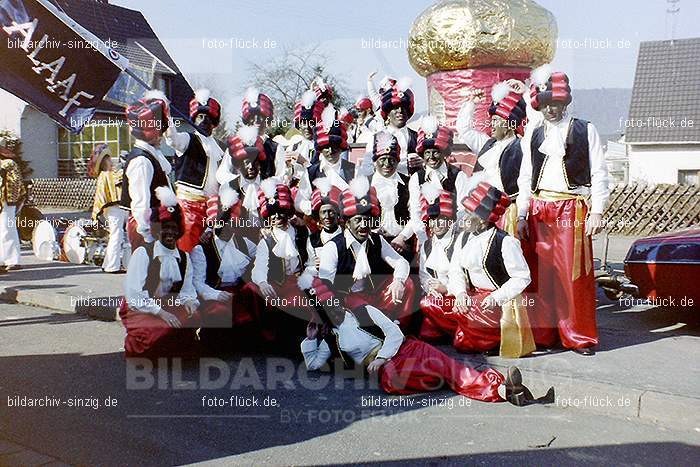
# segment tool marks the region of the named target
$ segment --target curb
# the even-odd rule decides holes
[[[78,296],[60,291],[56,291],[48,293],[44,290],[37,290],[31,289],[23,290],[16,287],[5,287],[0,289],[0,300],[20,304],[41,307],[53,310],[63,314],[72,314],[85,315],[98,320],[110,321],[114,321],[118,320],[118,307],[116,303],[122,298],[117,296],[109,297],[103,297]],[[98,303],[103,303],[105,304],[93,305],[85,303],[86,297],[89,300],[94,300]]]

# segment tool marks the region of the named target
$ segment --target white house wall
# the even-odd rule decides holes
[[[12,94],[2,89],[0,89],[0,116],[0,129],[8,129],[12,131],[16,134],[20,134],[20,120],[22,112],[27,104]]]
[[[663,183],[674,184],[678,182],[678,170],[700,170],[700,144],[670,145],[643,145],[629,144],[629,182],[633,183],[644,182],[656,184]]]
[[[52,178],[56,177],[58,172],[57,165],[57,125],[44,114],[30,106],[26,106],[21,118],[21,126],[20,135],[22,142],[22,157],[29,162],[30,166],[33,170],[32,178]]]

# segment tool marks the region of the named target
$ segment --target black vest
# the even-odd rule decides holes
[[[369,315],[365,305],[354,309],[351,313],[357,320],[360,329],[377,338],[383,343],[385,337],[383,332],[379,326],[375,324]],[[340,348],[339,341],[337,334],[338,330],[336,328],[321,339],[326,342],[330,350],[332,358],[342,360],[343,364],[345,368],[354,368],[356,364],[350,355]],[[322,320],[325,315],[321,314]],[[330,324],[328,321],[326,324]]]
[[[175,169],[177,183],[197,189],[203,189],[208,171],[208,157],[199,137],[195,134],[190,134],[190,140],[188,146],[181,156],[177,158],[177,163]]]
[[[566,149],[564,159],[564,172],[568,189],[574,189],[581,186],[591,187],[591,171],[589,155],[588,134],[588,121],[573,118],[566,139]],[[531,191],[536,192],[539,188],[540,179],[547,156],[538,150],[544,139],[544,125],[534,130],[531,141],[532,173]]]
[[[341,175],[344,180],[349,183],[353,179],[355,172],[355,164],[344,159],[341,159]],[[318,162],[318,163],[312,165],[308,168],[309,180],[311,183],[317,178],[325,176],[320,167],[322,163]]]
[[[203,251],[206,259],[206,272],[205,283],[213,288],[218,288],[221,284],[221,278],[218,273],[221,263],[221,259],[220,254],[216,245],[214,236],[212,235],[209,240],[201,245]],[[249,255],[249,253],[245,240],[233,236],[232,240],[236,248],[244,254]],[[243,280],[242,276],[239,280]]]
[[[268,137],[264,139],[263,145],[265,152],[265,160],[260,161],[260,174],[261,180],[271,177],[275,174],[275,158],[278,144]]]
[[[153,167],[153,176],[149,187],[150,193],[150,208],[156,208],[160,206],[160,202],[155,194],[156,188],[162,186],[170,186],[167,176],[160,165],[156,157],[144,150],[134,147],[129,154],[126,159],[122,184],[122,193],[120,206],[126,209],[130,209],[131,203],[130,190],[129,192],[130,181],[127,175],[127,169],[130,163],[136,158],[142,156],[149,160]],[[138,183],[141,181],[137,180],[134,182]]]
[[[161,264],[159,258],[154,258],[154,242],[143,245],[147,253],[149,260],[149,264],[146,277],[145,288],[151,298],[155,298],[155,293],[160,281],[160,270]],[[187,257],[185,253],[178,249],[181,258],[178,264],[181,276],[184,280],[187,264]],[[172,295],[179,293],[183,284],[182,280],[173,284],[169,292]]]
[[[458,237],[459,233],[458,229],[453,228],[450,237],[450,241],[447,248],[446,253],[448,259],[451,259],[454,249],[457,237]],[[433,238],[431,235],[426,241],[424,245],[424,252],[426,260],[431,253],[433,245]],[[431,268],[425,268],[429,275],[436,279],[438,278],[438,274]],[[464,237],[469,237],[465,235]]]
[[[506,193],[513,200],[518,194],[518,188],[517,181],[519,174],[523,155],[520,140],[517,136],[502,152],[499,158],[499,173],[502,185]],[[496,138],[490,138],[484,145],[478,155],[481,156],[493,147],[496,142]],[[474,168],[474,173],[484,170],[478,160]]]
[[[401,226],[405,226],[408,222],[410,218],[409,205],[410,192],[408,188],[410,177],[399,173],[399,175],[403,183],[398,183],[398,200],[394,208],[394,214],[397,221]]]
[[[281,285],[287,277],[285,264],[285,260],[276,256],[273,252],[276,242],[271,234],[263,238],[268,248],[268,282],[273,282]],[[306,248],[307,230],[300,228],[295,230],[295,245],[299,254],[298,258],[299,262],[299,272],[303,271],[306,262],[308,258],[308,254]]]
[[[418,133],[410,128],[408,128],[408,135],[407,152],[408,154],[415,153],[416,153],[417,141],[417,139]]]
[[[338,261],[335,279],[333,289],[339,292],[348,293],[354,284],[353,274],[356,262],[353,252],[348,246],[345,239],[345,235],[341,234],[332,239],[336,246],[338,253]],[[371,275],[367,277],[372,287],[384,278],[380,276],[385,276],[392,275],[394,271],[392,267],[383,260],[381,253],[381,238],[379,234],[372,232],[367,241],[367,256],[371,271]]]
[[[489,239],[487,250],[482,266],[487,275],[495,287],[499,288],[508,281],[510,277],[505,266],[502,253],[502,249],[503,239],[510,235],[501,229],[495,228]],[[461,247],[464,248],[470,235],[466,233],[463,235]]]
[[[309,237],[309,241],[312,247],[315,248],[319,248],[323,246],[323,243],[321,239],[321,230],[318,231],[310,233]]]

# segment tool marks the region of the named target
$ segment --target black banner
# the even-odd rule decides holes
[[[87,31],[46,0],[0,0],[0,86],[45,113],[63,127],[77,133],[93,116],[97,107],[117,79],[127,61],[106,44]]]

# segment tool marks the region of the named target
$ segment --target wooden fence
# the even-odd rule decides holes
[[[96,180],[88,177],[80,179],[56,178],[42,178],[32,179],[31,195],[36,205],[40,207],[45,206],[67,208],[72,208],[78,210],[91,210],[93,205],[94,197],[96,186]]]
[[[631,184],[617,186],[612,191],[604,217],[607,222],[607,230],[610,234],[623,235],[651,235],[700,225],[700,187],[688,185],[672,185],[664,184],[658,185]]]

